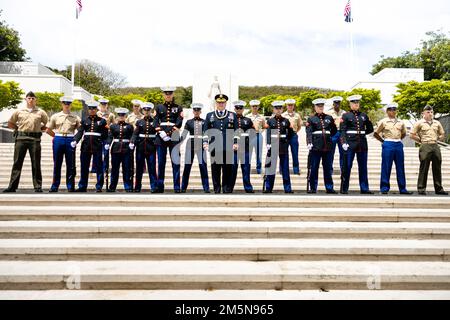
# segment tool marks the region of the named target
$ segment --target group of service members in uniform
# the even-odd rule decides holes
[[[397,180],[400,194],[412,194],[406,187],[403,145],[401,141],[407,134],[405,124],[397,118],[397,104],[390,104],[385,107],[386,117],[379,122],[375,130],[367,114],[360,111],[361,94],[347,97],[351,108],[347,113],[341,109],[342,97],[332,97],[333,108],[329,113],[324,113],[325,99],[315,99],[313,103],[314,111],[303,124],[300,113],[295,112],[295,99],[272,102],[273,114],[268,120],[260,113],[258,100],[249,101],[251,112],[244,116],[245,101],[233,101],[235,113],[226,109],[228,98],[225,94],[215,95],[216,109],[201,117],[203,105],[199,103],[192,103],[193,118],[186,121],[183,128],[183,108],[174,101],[175,87],[162,87],[164,103],[154,106],[151,102],[132,101],[133,109],[131,113],[125,108],[115,108],[116,116],[108,109],[108,99],[87,102],[88,114],[83,121],[71,111],[72,97],[60,98],[62,111],[55,114],[49,119],[46,113],[37,107],[36,96],[32,91],[25,96],[27,106],[14,112],[8,122],[9,128],[13,129],[15,138],[14,159],[9,186],[3,192],[14,192],[18,189],[23,162],[28,150],[31,160],[34,192],[42,192],[41,154],[41,136],[44,131],[53,137],[53,180],[49,192],[58,192],[60,186],[62,161],[66,161],[66,187],[69,192],[87,192],[89,172],[96,172],[95,192],[102,192],[106,180],[106,192],[116,192],[121,168],[124,191],[129,192],[141,192],[143,173],[148,171],[151,193],[163,193],[167,152],[170,156],[173,176],[173,189],[175,193],[184,193],[188,188],[190,174],[194,157],[198,161],[204,193],[210,193],[206,152],[210,152],[213,193],[233,193],[239,168],[241,168],[244,189],[245,193],[255,193],[250,179],[252,155],[256,154],[256,173],[264,174],[263,193],[272,193],[277,170],[281,173],[285,193],[292,193],[289,166],[289,148],[293,159],[293,174],[300,174],[298,155],[299,150],[298,133],[304,124],[306,131],[306,142],[308,153],[307,193],[316,193],[318,188],[318,173],[321,162],[326,193],[336,194],[333,181],[333,163],[336,147],[339,151],[339,166],[341,174],[340,194],[348,194],[352,166],[355,156],[358,164],[360,193],[370,194],[367,169],[368,153],[367,135],[374,133],[374,137],[382,143],[382,159],[380,185],[380,193],[387,194],[390,189],[390,178],[393,162],[396,166]],[[447,195],[442,186],[441,162],[442,158],[438,143],[445,139],[445,132],[439,121],[433,120],[433,108],[425,105],[422,119],[415,124],[410,134],[411,138],[420,144],[419,154],[420,166],[417,188],[419,194],[426,195],[427,175],[431,163],[436,194]],[[75,151],[80,142],[80,179],[75,189],[76,164]],[[183,175],[181,175],[181,158],[180,145],[186,140]],[[266,157],[263,164],[263,130],[266,135]]]

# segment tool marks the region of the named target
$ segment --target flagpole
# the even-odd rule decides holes
[[[349,31],[350,45],[350,64],[351,76],[351,80],[352,82],[355,76],[355,66],[354,47],[353,28],[353,22],[351,23],[349,23],[350,33]]]
[[[72,63],[71,81],[72,83],[72,95],[74,95],[75,79],[75,68],[77,53],[78,32],[78,27],[77,29],[78,24],[78,20],[79,14],[78,8],[76,8],[76,18],[74,22],[74,47]]]

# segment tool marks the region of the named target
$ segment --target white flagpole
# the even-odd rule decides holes
[[[78,8],[76,8],[76,18],[74,24],[74,49],[72,65],[71,79],[72,85],[72,95],[74,95],[75,79],[75,68],[77,52],[77,47],[78,29],[77,27],[79,15]]]

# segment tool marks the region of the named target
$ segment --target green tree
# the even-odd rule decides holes
[[[145,97],[145,101],[153,103],[155,105],[164,103],[164,98],[162,92],[159,90],[150,90],[148,91],[147,91],[144,97]]]
[[[63,95],[62,93],[40,92],[36,92],[37,102],[37,106],[47,112],[52,113],[61,111],[61,103],[59,100]],[[74,111],[78,111],[82,110],[83,107],[81,102],[77,100],[76,100],[72,103],[72,107],[71,110]]]
[[[26,50],[22,48],[19,32],[15,30],[7,25],[5,21],[0,20],[0,61],[27,61],[29,58],[26,57]],[[0,15],[1,17],[2,10],[0,10]]]
[[[450,81],[434,80],[433,80],[420,83],[415,81],[411,81],[407,83],[401,83],[397,85],[398,89],[398,94],[394,97],[394,101],[398,103],[399,105],[398,111],[401,116],[406,117],[411,115],[417,119],[420,118],[423,109],[427,104],[433,106],[435,113],[446,114],[450,113]]]
[[[131,94],[122,95],[118,95],[108,96],[109,104],[113,109],[118,107],[123,108],[127,108],[128,110],[132,110],[132,105],[131,101],[135,99],[141,100],[141,101],[145,102],[145,97],[141,95],[130,93]]]
[[[175,96],[175,101],[180,105],[188,108],[192,102],[192,87],[182,87],[180,88],[181,89],[174,91],[179,93],[179,99],[176,97]]]
[[[356,88],[349,92],[344,92],[342,96],[344,99],[341,106],[343,109],[348,111],[350,109],[349,104],[347,97],[354,95],[363,95],[360,103],[361,107],[360,107],[362,112],[371,113],[369,112],[380,110],[382,106],[381,105],[381,96],[379,90],[371,89]]]
[[[439,79],[450,80],[450,40],[446,34],[440,31],[435,32],[431,31],[426,33],[426,39],[420,41],[420,47],[415,49],[413,52],[407,51],[396,57],[387,57],[381,56],[381,60],[372,67],[371,75],[377,73],[385,68],[423,68],[425,80]]]
[[[14,82],[4,82],[0,80],[0,112],[4,109],[6,109],[14,107],[19,104],[22,100],[21,96],[24,92],[19,88],[19,84]]]

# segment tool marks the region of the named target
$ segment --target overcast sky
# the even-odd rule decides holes
[[[49,66],[61,68],[72,63],[74,52],[74,28],[78,29],[77,59],[87,58],[104,64],[126,76],[129,86],[156,86],[164,84],[192,85],[195,73],[231,73],[236,75],[240,85],[303,85],[346,89],[353,81],[367,78],[372,65],[378,61],[380,55],[392,56],[416,48],[426,31],[441,29],[450,31],[450,5],[448,0],[401,0],[352,0],[353,24],[345,24],[343,13],[347,0],[261,0],[257,1],[241,0],[216,1],[212,0],[172,0],[150,1],[82,0],[83,8],[80,18],[75,26],[75,0],[0,0],[0,7],[3,11],[2,18],[20,32],[23,46],[32,60]],[[353,75],[350,66],[350,27],[352,28],[355,48]]]

